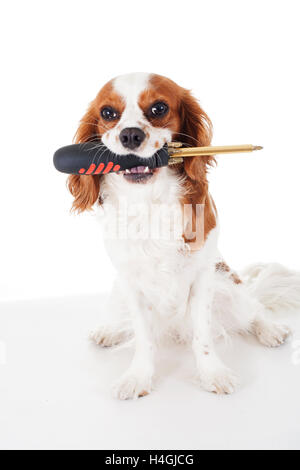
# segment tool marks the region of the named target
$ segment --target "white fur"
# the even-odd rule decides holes
[[[251,293],[267,308],[274,311],[299,307],[300,283],[300,278],[299,273],[288,269],[276,263],[269,264],[261,264],[253,265],[244,270],[242,274],[248,284],[248,287]]]
[[[218,227],[212,230],[201,250],[192,253],[181,237],[174,233],[174,239],[142,237],[145,224],[145,208],[165,204],[181,211],[179,202],[182,190],[182,183],[169,168],[162,168],[148,184],[132,184],[127,182],[122,175],[108,174],[101,186],[101,195],[105,203],[98,211],[103,223],[106,247],[118,274],[109,309],[112,320],[95,331],[92,336],[97,343],[107,346],[113,345],[133,337],[135,348],[134,356],[129,369],[114,386],[113,394],[120,399],[135,398],[149,393],[153,389],[154,359],[158,339],[167,334],[192,344],[196,362],[197,378],[203,389],[218,393],[232,393],[239,382],[234,374],[225,366],[215,352],[214,338],[233,332],[250,332],[256,335],[261,342],[269,346],[280,345],[290,332],[286,327],[275,324],[265,317],[265,308],[272,309],[279,307],[300,307],[300,276],[277,266],[252,268],[243,284],[235,284],[228,273],[215,272],[215,266],[220,258],[217,247]],[[116,132],[120,132],[120,127],[133,126],[145,120],[137,104],[139,94],[146,85],[149,76],[140,74],[117,78],[113,84],[126,101],[126,108]],[[132,210],[133,227],[125,236],[111,237],[111,227],[121,227],[120,222],[126,211]],[[151,138],[140,155],[144,156],[153,154],[152,142],[158,138],[159,130],[150,129]],[[105,144],[118,153],[122,151],[110,131],[110,136],[103,138]],[[161,129],[161,139],[170,140],[170,136]],[[165,224],[165,216],[158,214],[160,224]],[[115,322],[115,318],[122,318],[121,323]]]

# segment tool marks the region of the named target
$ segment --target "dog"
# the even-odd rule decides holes
[[[167,335],[179,341],[191,344],[195,358],[197,382],[206,391],[222,394],[233,393],[239,382],[235,374],[224,364],[215,351],[215,338],[234,332],[252,334],[264,345],[273,348],[284,343],[290,333],[289,327],[273,322],[266,311],[300,306],[300,275],[276,264],[251,266],[241,277],[225,263],[217,248],[219,228],[217,211],[209,190],[207,178],[208,169],[216,162],[212,156],[185,158],[183,163],[151,170],[147,165],[104,175],[70,175],[68,185],[73,198],[73,210],[81,212],[97,206],[102,218],[106,248],[118,274],[107,309],[109,314],[105,322],[91,334],[97,344],[107,347],[114,346],[130,341],[134,343],[134,355],[130,367],[113,387],[114,396],[120,399],[128,399],[146,396],[153,388],[155,373],[155,355],[159,339]],[[148,159],[169,142],[179,141],[185,146],[209,146],[212,138],[212,125],[210,119],[190,92],[169,79],[155,74],[135,73],[117,77],[106,84],[92,102],[81,121],[75,137],[75,143],[93,142],[100,147],[104,145],[114,154],[122,155],[133,154]]]

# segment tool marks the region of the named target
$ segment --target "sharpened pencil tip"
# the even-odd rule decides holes
[[[264,148],[261,146],[254,146],[254,150],[260,150]]]

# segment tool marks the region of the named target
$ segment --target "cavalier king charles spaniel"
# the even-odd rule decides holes
[[[97,344],[107,347],[129,342],[134,344],[134,354],[130,367],[113,387],[114,396],[121,399],[137,398],[149,394],[153,387],[155,368],[155,353],[160,338],[168,336],[191,345],[195,357],[196,379],[204,390],[221,394],[233,393],[239,383],[237,377],[220,359],[215,350],[215,338],[234,332],[254,334],[263,345],[274,347],[283,344],[290,332],[288,327],[274,322],[266,312],[271,310],[300,306],[300,276],[276,264],[252,266],[241,276],[231,270],[222,258],[217,247],[219,229],[217,211],[208,187],[207,172],[215,160],[212,156],[184,158],[184,162],[161,168],[149,169],[146,165],[103,175],[70,175],[69,188],[74,198],[73,208],[80,213],[97,205],[102,219],[106,247],[118,274],[107,307],[108,316],[101,326],[92,333],[92,338]],[[81,121],[76,136],[76,143],[92,141],[101,148],[104,144],[111,152],[120,155],[133,154],[148,159],[167,143],[178,141],[185,146],[210,146],[212,135],[211,121],[190,92],[167,78],[155,74],[135,73],[117,77],[106,84],[92,102]]]

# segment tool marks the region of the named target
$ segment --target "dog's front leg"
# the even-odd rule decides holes
[[[237,380],[233,373],[223,364],[216,354],[213,340],[212,327],[212,303],[214,292],[214,271],[212,267],[211,269],[205,269],[198,273],[196,278],[191,288],[190,297],[190,305],[189,305],[193,328],[193,348],[196,360],[197,368],[197,378],[203,388],[208,391],[220,394],[225,393],[233,393],[237,384]]]
[[[113,386],[113,393],[116,398],[123,399],[128,399],[141,397],[149,394],[152,388],[152,383],[154,371],[154,344],[152,332],[152,315],[151,308],[147,303],[142,293],[134,289],[134,285],[126,282],[127,297],[131,314],[134,333],[135,349],[133,358],[130,367],[117,383]]]

